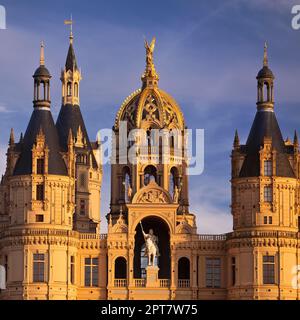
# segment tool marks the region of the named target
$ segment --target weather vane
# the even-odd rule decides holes
[[[66,25],[70,25],[70,40],[72,43],[73,37],[73,26],[74,22],[72,17],[72,13],[71,16],[70,20],[65,20],[64,23]]]

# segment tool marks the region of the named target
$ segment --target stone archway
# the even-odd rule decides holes
[[[142,219],[143,228],[145,232],[148,233],[150,229],[153,229],[154,233],[158,238],[158,244],[160,255],[158,259],[159,275],[158,273],[160,279],[170,279],[171,260],[170,247],[170,232],[168,224],[164,220],[159,217],[155,216],[149,216]],[[148,260],[144,259],[143,260],[144,240],[141,228],[139,223],[136,228],[134,258],[134,278],[138,279],[144,277],[145,275],[144,269],[146,266],[143,262]]]

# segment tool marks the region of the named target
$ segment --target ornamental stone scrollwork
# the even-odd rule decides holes
[[[191,234],[193,233],[193,229],[192,226],[190,226],[186,220],[184,220],[180,222],[176,227],[176,233],[183,234]]]
[[[124,217],[121,211],[120,214],[120,215],[115,225],[113,225],[112,230],[113,233],[127,233],[128,231],[128,227],[124,219]]]
[[[170,196],[167,191],[160,187],[153,181],[151,181],[148,185],[140,190],[133,198],[133,199],[132,203],[141,204],[169,204],[173,202]]]

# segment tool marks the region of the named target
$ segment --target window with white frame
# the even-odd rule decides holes
[[[84,279],[86,288],[87,287],[98,287],[98,277],[99,279],[98,272],[99,274],[98,267],[98,258],[85,258],[85,279]]]
[[[45,254],[37,253],[35,254],[33,254],[33,282],[45,282]]]
[[[272,176],[272,170],[273,172],[272,168],[273,170],[272,165],[272,161],[270,160],[265,160],[264,163],[264,176]]]
[[[265,186],[264,189],[264,201],[267,202],[272,202],[272,186]]]
[[[263,256],[263,284],[275,284],[275,256],[271,255],[267,255]]]
[[[206,258],[206,287],[209,288],[220,288],[221,286],[221,259],[219,258]]]

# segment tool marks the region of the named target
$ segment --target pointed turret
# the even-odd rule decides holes
[[[24,137],[24,139],[22,134],[20,138],[20,143],[22,143],[21,153],[14,170],[14,175],[28,175],[33,173],[32,153],[33,147],[36,143],[36,138],[42,135],[46,146],[49,148],[49,168],[47,168],[49,174],[62,175],[67,175],[67,169],[61,154],[59,140],[50,109],[50,80],[51,76],[45,65],[44,42],[41,43],[40,58],[40,64],[33,77],[34,79],[34,109]]]
[[[12,127],[11,129],[9,141],[9,146],[13,146],[15,143],[14,130]]]
[[[82,78],[81,73],[78,67],[73,45],[74,41],[73,31],[71,26],[71,32],[69,38],[69,47],[65,67],[61,72],[62,90],[62,106],[57,121],[56,125],[58,132],[61,146],[64,151],[68,151],[68,137],[69,139],[70,129],[73,137],[77,138],[76,146],[82,148],[86,148],[92,153],[92,166],[97,168],[97,163],[92,151],[92,147],[90,142],[80,108],[79,91],[80,82]],[[74,20],[68,20],[64,23],[72,26]],[[80,135],[80,139],[78,139],[78,132]]]
[[[294,135],[294,139],[293,143],[295,147],[298,147],[299,145],[298,137],[297,132],[295,129]]]
[[[276,117],[274,110],[274,81],[275,77],[269,67],[268,62],[267,46],[265,42],[264,50],[263,67],[259,72],[257,76],[258,86],[257,85],[258,91],[257,111],[245,148],[246,156],[240,172],[240,177],[252,177],[261,175],[260,168],[260,151],[267,140],[271,142],[272,149],[276,151],[276,175],[283,177],[294,177],[294,173],[288,159],[286,152],[286,147]]]
[[[238,134],[238,132],[236,129],[235,133],[233,146],[235,147],[233,148],[238,148],[240,146],[240,142]]]

